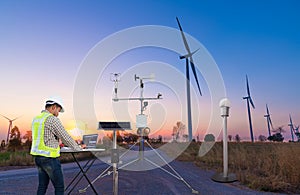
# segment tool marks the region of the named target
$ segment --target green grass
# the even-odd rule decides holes
[[[28,150],[21,150],[19,151],[14,151],[16,152],[8,151],[1,151],[0,154],[0,166],[33,166],[35,165],[34,160],[34,158],[30,155]],[[61,163],[75,162],[71,154],[65,153],[61,153],[60,159]],[[94,157],[94,155],[88,152],[87,153],[83,152],[85,153],[80,153],[76,154],[76,158],[79,160],[84,160],[89,159]],[[98,156],[109,155],[109,148],[108,150],[99,154],[96,155]],[[97,145],[97,148],[103,148],[103,146],[101,145]]]
[[[28,151],[17,151],[15,152],[0,152],[0,166],[30,166],[34,165],[33,159],[31,155],[30,155]]]

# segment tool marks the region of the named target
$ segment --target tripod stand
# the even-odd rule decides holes
[[[131,146],[128,150],[121,155],[116,154],[117,151],[112,152],[112,164],[105,169],[102,173],[91,182],[91,184],[93,184],[98,180],[112,174],[113,172],[113,194],[116,195],[118,194],[118,175],[119,169],[123,169],[135,163],[145,161],[149,163],[156,168],[158,168],[168,174],[177,179],[181,181],[189,188],[190,188],[193,194],[198,194],[199,192],[191,187],[191,185],[172,167],[163,157],[157,150],[152,147],[150,143],[142,138],[137,142]],[[144,150],[141,150],[141,146],[143,142],[147,144],[147,145],[159,158],[171,171],[168,170],[162,166],[157,163],[156,163],[144,155]],[[137,158],[118,167],[120,160],[130,151],[138,144],[140,144],[139,154]],[[114,131],[113,142],[113,150],[117,150],[116,147],[116,131]],[[90,187],[92,186],[88,185],[84,189],[80,190],[80,192],[84,192]],[[109,170],[112,168],[112,171]]]
[[[144,156],[145,155],[140,153],[144,153],[144,150],[141,151],[140,149],[139,154],[140,152],[139,158],[136,159],[119,167],[120,169],[125,168],[125,167],[138,161],[145,160],[156,168],[158,168],[170,175],[179,180],[183,182],[187,187],[191,189],[192,193],[196,194],[200,193],[197,190],[193,189],[189,183],[170,165],[157,150],[152,147],[150,143],[146,140],[144,140],[144,144],[145,142],[149,148],[150,146],[151,151],[153,151],[159,158],[171,171],[168,170],[162,166],[154,162],[148,158]],[[137,141],[136,145],[138,143]],[[134,146],[135,145],[131,146],[134,147]]]

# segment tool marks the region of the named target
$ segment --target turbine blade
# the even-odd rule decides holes
[[[250,98],[250,91],[249,87],[248,78],[246,74],[246,81],[247,93]]]
[[[246,77],[246,85],[247,89],[248,99],[249,99],[251,104],[254,109],[255,109],[255,107],[252,99],[250,93],[249,84],[247,74]]]
[[[19,116],[11,120],[12,121],[14,121],[23,116],[22,114],[21,116]]]
[[[202,94],[198,80],[196,71],[195,66],[193,62],[193,60],[191,56],[190,61],[191,66],[193,73],[193,74],[195,78],[199,92],[202,97]]]
[[[271,115],[269,113],[268,105],[266,104],[267,115]]]
[[[293,125],[291,115],[289,113],[290,123],[292,125]]]
[[[268,118],[272,129],[274,129],[273,126],[270,116]]]
[[[298,134],[299,125],[296,127],[295,125],[295,130]]]
[[[5,116],[0,114],[0,115],[10,121],[12,119],[9,119],[9,118]]]
[[[292,130],[296,136],[296,131],[293,125]]]
[[[251,104],[254,109],[255,109],[255,107],[252,99],[249,95],[249,99]]]
[[[181,31],[181,35],[186,49],[188,53],[189,56],[191,52],[190,53],[190,48],[189,47],[185,36],[182,28],[179,21],[178,17],[176,17],[177,22],[180,30]]]
[[[191,56],[197,52],[200,48],[199,48],[190,54],[192,55]]]
[[[269,111],[268,106],[266,103],[266,108],[267,112],[268,120],[271,126],[272,130],[274,129],[273,126],[272,122]]]

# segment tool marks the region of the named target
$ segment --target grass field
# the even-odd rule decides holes
[[[0,152],[0,166],[29,166],[34,165],[32,156],[30,155],[28,151],[23,151],[9,152],[4,151]]]
[[[293,193],[300,193],[300,143],[279,143],[259,142],[255,143],[239,142],[230,142],[228,145],[229,173],[235,173],[240,182],[255,190],[276,192]],[[176,159],[183,161],[193,161],[198,166],[204,169],[213,169],[219,172],[223,172],[223,149],[222,142],[217,142],[205,156],[199,158],[198,153],[201,143],[193,143]],[[178,149],[178,146],[174,146],[170,145],[167,151],[171,152]]]
[[[19,151],[12,152],[10,151],[1,151],[0,154],[0,167],[5,166],[19,166],[20,168],[23,166],[35,166],[34,159],[30,154],[29,150],[21,150]],[[71,154],[69,153],[61,153],[60,160],[63,163],[69,162],[73,162],[74,160]],[[94,157],[93,154],[89,153],[80,153],[75,155],[77,155],[76,159],[77,158],[79,160],[83,160],[88,159]],[[108,152],[110,151],[106,151],[96,155],[108,155]],[[101,146],[101,144],[99,148],[103,147]]]

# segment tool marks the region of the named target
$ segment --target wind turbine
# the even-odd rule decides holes
[[[185,59],[186,61],[186,77],[187,99],[187,103],[188,121],[188,135],[189,141],[192,141],[192,125],[191,106],[190,87],[190,83],[189,66],[189,62],[195,79],[197,84],[198,89],[201,96],[202,96],[201,89],[200,91],[200,86],[198,80],[194,63],[192,56],[195,53],[199,50],[200,49],[198,49],[193,52],[192,53],[189,47],[185,36],[181,26],[178,18],[176,17],[177,22],[179,27],[184,44],[187,54],[185,55],[180,56],[180,59]]]
[[[267,103],[266,106],[266,110],[267,114],[263,116],[266,117],[267,121],[267,125],[268,129],[269,137],[271,136],[271,132],[270,127],[271,125],[272,131],[274,129],[273,126],[270,115],[268,107]]]
[[[8,144],[9,137],[12,127],[12,122],[19,118],[20,117],[17,117],[13,119],[11,119],[3,115],[0,115],[5,118],[9,121],[8,133],[7,134],[6,144]]]
[[[253,132],[252,127],[251,115],[250,108],[250,103],[253,109],[255,109],[255,108],[252,98],[251,98],[249,86],[247,74],[246,77],[246,82],[247,92],[247,96],[242,98],[247,100],[248,117],[249,121],[250,133],[251,137],[251,141],[254,142]]]
[[[291,116],[289,113],[290,122],[291,123],[287,125],[290,126],[291,134],[292,138],[292,142],[294,142],[294,134],[293,136],[294,127]]]

